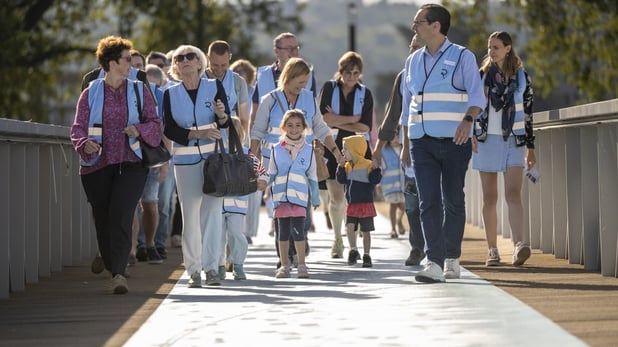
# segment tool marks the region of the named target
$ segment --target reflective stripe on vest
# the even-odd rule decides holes
[[[275,160],[275,164],[277,169],[277,173],[272,185],[272,195],[274,207],[278,207],[281,202],[287,202],[304,207],[308,206],[309,192],[307,173],[313,159],[313,149],[311,145],[306,144],[297,155],[296,159],[292,162],[291,157],[285,148],[278,143],[273,149],[273,156],[270,160]]]
[[[453,84],[454,73],[459,63],[461,55],[465,48],[459,45],[451,44],[439,58],[429,73],[426,79],[421,78],[426,75],[425,69],[424,54],[415,54],[409,63],[408,68],[409,72],[404,81],[408,85],[408,89],[413,91],[409,112],[408,133],[410,139],[422,138],[425,134],[434,137],[453,137],[457,128],[467,109],[468,96],[465,90],[457,89]],[[445,79],[451,83],[444,83]]]
[[[225,197],[223,200],[223,213],[236,213],[246,215],[248,208],[248,195],[243,196],[235,197],[232,198],[230,197]]]
[[[282,135],[281,124],[283,117],[283,112],[289,110],[284,93],[279,88],[270,93],[270,97],[273,98],[274,102],[269,115],[268,130],[263,142],[262,153],[264,157],[270,158],[272,145],[273,146],[278,143],[281,135]],[[316,112],[315,105],[315,100],[311,92],[303,89],[298,96],[296,102],[295,109],[302,109],[307,124],[307,128],[305,131],[305,138],[307,143],[311,143],[313,139],[313,134],[312,130],[313,126],[313,116]],[[286,104],[280,105],[278,100]]]
[[[182,83],[176,85],[169,88],[172,115],[178,126],[190,130],[198,130],[212,128],[217,128],[216,122],[216,116],[214,111],[215,103],[215,98],[217,94],[217,85],[216,80],[212,79],[201,78],[199,84],[195,104]],[[173,160],[175,164],[184,165],[196,164],[214,151],[216,141],[209,139],[191,139],[187,146],[174,142],[173,145]],[[225,144],[227,141],[224,132],[221,133]]]
[[[88,137],[100,144],[103,144],[103,132],[102,128],[103,124],[104,86],[104,79],[100,78],[92,81],[89,85],[88,99],[89,107],[89,118]],[[140,100],[143,100],[144,86],[142,82],[128,80],[126,90],[128,115],[127,120],[127,125],[136,124],[140,122],[136,96],[132,83],[137,83]],[[136,138],[128,137],[129,148],[141,159],[141,150],[140,145]],[[80,159],[80,165],[85,166],[94,166],[100,157],[98,157],[90,162],[86,162]]]
[[[401,164],[399,156],[392,146],[385,146],[382,151],[383,159],[386,165],[380,184],[384,195],[396,192],[403,192],[404,173],[401,167]]]

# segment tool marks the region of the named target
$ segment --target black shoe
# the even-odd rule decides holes
[[[158,246],[160,247],[156,247],[156,249],[158,253],[162,259],[167,259],[167,251],[165,247]]]
[[[407,266],[415,266],[420,265],[420,263],[425,256],[424,252],[417,249],[412,249],[410,252],[409,257],[406,259],[405,264]]]
[[[360,259],[360,255],[358,251],[353,249],[349,251],[348,258],[348,265],[352,265],[356,264],[359,259]]]
[[[364,254],[363,257],[363,262],[362,267],[365,268],[372,267],[372,262],[371,258],[369,254]]]
[[[145,247],[139,247],[138,249],[137,247],[136,257],[139,262],[146,262],[148,259],[148,254]]]
[[[147,249],[147,253],[148,263],[151,264],[160,264],[164,263],[162,258],[157,251],[158,250],[154,247],[148,247]]]

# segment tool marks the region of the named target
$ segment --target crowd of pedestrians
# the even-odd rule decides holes
[[[339,60],[333,77],[318,90],[312,65],[301,57],[298,37],[288,31],[273,38],[274,63],[257,67],[245,59],[232,60],[233,49],[227,41],[215,40],[205,49],[184,44],[165,52],[153,51],[144,57],[126,38],[111,36],[99,40],[96,55],[99,67],[85,74],[70,137],[81,159],[80,178],[92,209],[99,250],[91,266],[94,273],[110,272],[112,293],[128,293],[129,267],[141,262],[160,265],[167,257],[167,247],[181,247],[190,287],[220,285],[230,271],[236,281],[250,278],[243,268],[249,247],[258,232],[260,210],[264,204],[273,225],[274,246],[277,255],[274,278],[288,278],[295,267],[298,278],[309,278],[309,231],[314,229],[311,210],[322,207],[333,235],[330,257],[344,259],[347,239],[347,264],[353,266],[362,259],[362,267],[372,268],[371,247],[376,190],[380,190],[390,207],[391,237],[395,239],[409,231],[410,253],[404,264],[423,267],[414,273],[416,281],[430,283],[459,278],[461,249],[465,224],[464,182],[470,162],[481,178],[483,196],[483,214],[488,246],[486,266],[503,265],[497,245],[497,175],[502,171],[513,241],[512,265],[521,267],[532,254],[523,234],[522,173],[535,165],[531,82],[507,32],[495,32],[488,36],[487,55],[479,66],[473,52],[449,40],[450,12],[439,4],[422,5],[411,20],[414,33],[406,61],[396,79],[375,142],[369,136],[376,121],[372,91],[361,82],[365,64],[359,52],[346,52]],[[202,193],[204,161],[215,151],[216,140],[227,139],[232,128],[239,134],[245,151],[252,160],[258,180],[258,191],[242,197],[216,197]],[[141,166],[141,142],[155,147],[162,139],[173,156],[169,163],[151,169]],[[323,177],[318,180],[318,167],[325,167]],[[362,237],[362,258],[356,243]],[[403,225],[404,211],[409,224]]]

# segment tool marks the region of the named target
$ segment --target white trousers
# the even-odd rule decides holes
[[[183,226],[182,241],[182,248],[185,267],[189,274],[203,270],[207,272],[211,270],[217,271],[222,248],[222,214],[223,198],[206,195],[202,193],[204,160],[194,165],[174,165],[177,187],[177,191],[182,213]]]
[[[248,250],[248,242],[242,230],[246,216],[238,213],[223,213],[223,221],[222,246],[223,246],[219,265],[225,265],[225,247],[226,243],[229,244],[230,249],[230,253],[227,259],[227,263],[240,264],[244,264]]]
[[[264,192],[260,190],[248,195],[248,208],[247,213],[244,219],[244,232],[245,236],[252,237],[256,237],[258,232],[260,211],[261,203]]]

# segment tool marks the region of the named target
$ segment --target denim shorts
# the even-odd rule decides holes
[[[150,169],[147,178],[146,182],[141,198],[142,201],[148,203],[157,203],[158,201],[159,189],[159,185],[160,169]]]
[[[516,146],[515,137],[511,135],[505,142],[501,135],[488,135],[484,142],[478,142],[478,152],[472,154],[472,168],[484,172],[505,172],[508,167],[524,167],[525,163],[525,146]]]

